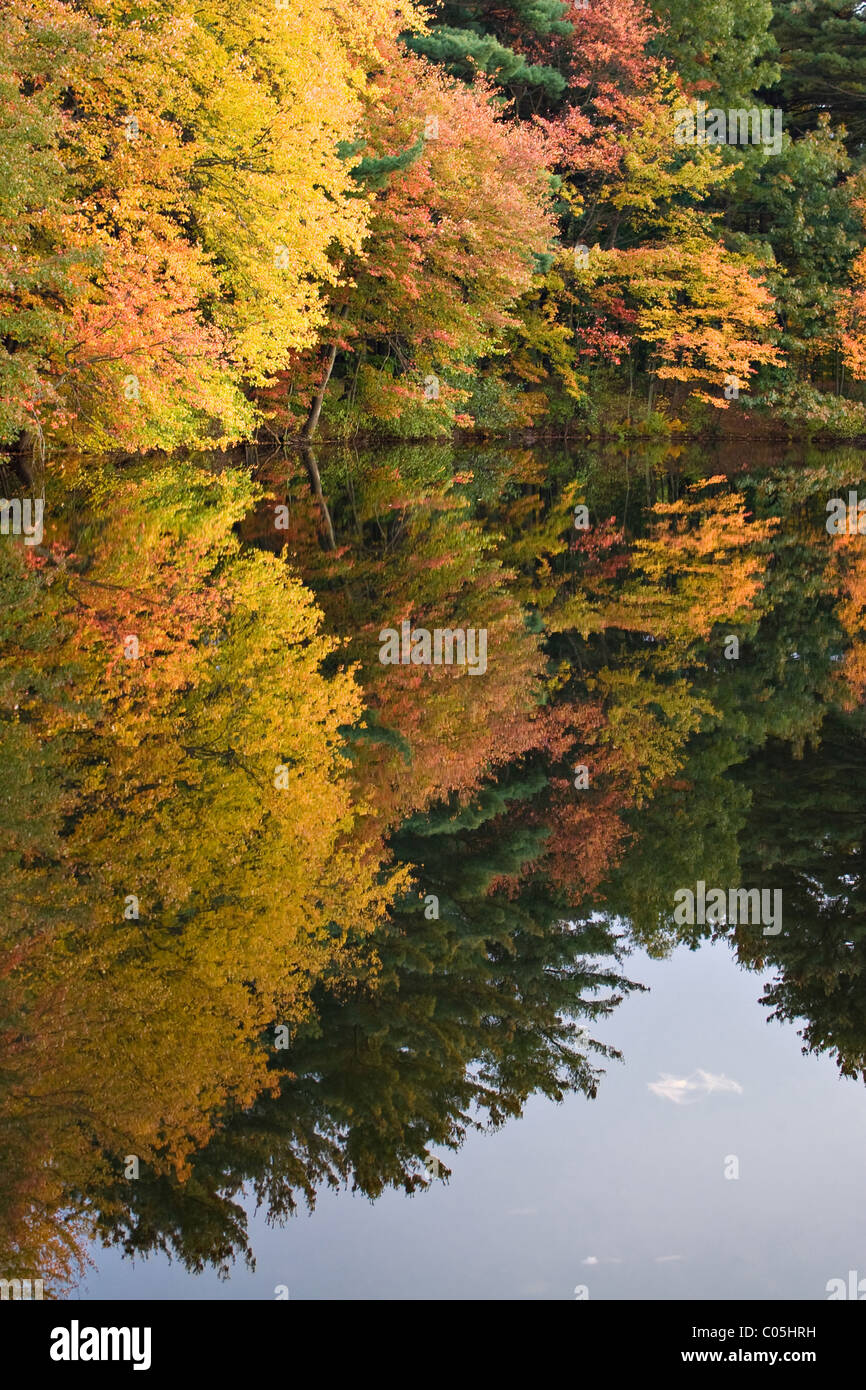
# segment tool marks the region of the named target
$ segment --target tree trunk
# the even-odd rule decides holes
[[[323,379],[313,399],[308,417],[303,432],[304,439],[311,440],[318,425],[325,392],[334,366],[337,352],[337,345],[336,340],[330,348]]]
[[[331,550],[336,549],[336,541],[332,521],[326,501],[323,495],[320,476],[316,460],[311,448],[307,447],[302,450],[303,456],[313,493],[319,505],[322,519],[324,533],[322,537],[323,548]]]
[[[45,450],[44,441],[36,431],[26,428],[16,440],[10,459],[16,472],[26,485],[32,487],[44,463]]]

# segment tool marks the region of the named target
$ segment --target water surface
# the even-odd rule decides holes
[[[0,1239],[8,1277],[39,1277],[60,1298],[826,1298],[826,1282],[866,1263],[856,1187],[864,1134],[863,884],[866,573],[860,536],[827,533],[827,501],[862,485],[859,456],[849,451],[739,455],[662,446],[594,451],[423,446],[250,458],[198,455],[139,464],[69,457],[48,470],[43,544],[1,538],[4,954],[0,1000],[9,1061],[2,1088],[3,1180]],[[456,634],[485,634],[483,663],[461,662]],[[382,661],[392,631],[407,661]]]

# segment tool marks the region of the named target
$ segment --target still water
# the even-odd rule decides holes
[[[828,1298],[827,1284],[866,1267],[860,1178],[866,1141],[863,838],[865,820],[866,564],[859,535],[827,531],[828,502],[864,485],[862,453],[721,451],[650,445],[612,450],[411,447],[250,458],[200,455],[136,464],[67,458],[47,469],[42,543],[0,537],[3,905],[0,1270],[67,1298]]]

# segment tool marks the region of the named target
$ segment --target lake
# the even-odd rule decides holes
[[[646,443],[604,446],[411,444],[291,453],[194,454],[135,462],[64,456],[29,491],[44,502],[41,533],[0,535],[0,675],[3,940],[0,1009],[8,1059],[1,1090],[0,1271],[70,1299],[828,1299],[866,1279],[866,1233],[858,1202],[866,1127],[866,899],[863,864],[866,817],[866,563],[857,522],[866,473],[858,450]]]

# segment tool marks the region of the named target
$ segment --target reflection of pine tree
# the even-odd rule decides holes
[[[866,840],[866,753],[864,749],[862,712],[855,717],[829,716],[819,746],[797,760],[784,745],[773,742],[747,768],[754,808],[742,838],[744,883],[782,889],[783,919],[781,935],[767,938],[741,931],[738,942],[741,960],[777,968],[776,978],[766,989],[762,1000],[773,1007],[773,1017],[800,1022],[805,1052],[832,1052],[843,1075],[866,1077],[866,876],[863,869]]]
[[[451,798],[449,804],[409,818],[402,827],[403,835],[416,833],[427,839],[440,835],[455,835],[458,831],[472,830],[494,817],[504,813],[508,805],[516,800],[523,800],[543,790],[547,783],[546,773],[539,767],[530,770],[524,770],[518,774],[512,774],[495,784],[485,785],[470,804],[461,807],[456,796]]]
[[[616,1056],[615,1050],[582,1040],[577,1019],[607,1015],[631,986],[617,971],[614,940],[601,923],[570,924],[542,881],[532,880],[516,898],[488,891],[503,875],[512,875],[537,856],[546,833],[510,824],[500,810],[536,793],[539,775],[523,771],[499,787],[485,787],[468,814],[440,805],[424,822],[416,816],[397,838],[398,854],[414,865],[420,892],[404,901],[375,939],[379,967],[364,986],[338,997],[319,991],[317,1023],[303,1029],[292,1051],[274,1057],[283,1078],[279,1097],[261,1097],[247,1113],[235,1115],[194,1160],[192,1178],[185,1186],[172,1178],[142,1179],[122,1191],[105,1191],[100,1204],[103,1230],[131,1253],[169,1248],[194,1270],[248,1253],[238,1192],[248,1183],[276,1220],[290,1215],[301,1197],[312,1205],[317,1187],[347,1183],[374,1198],[390,1185],[412,1193],[429,1181],[423,1165],[431,1147],[457,1149],[468,1131],[518,1115],[530,1095],[539,1092],[557,1100],[575,1090],[594,1097],[600,1072],[587,1055]],[[439,897],[439,920],[424,917],[424,895]],[[610,968],[597,967],[589,957],[611,956]]]

